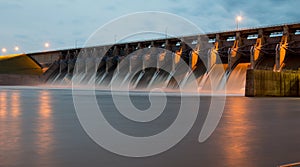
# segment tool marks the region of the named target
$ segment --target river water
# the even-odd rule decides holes
[[[210,96],[202,96],[197,120],[192,129],[182,141],[169,150],[158,155],[142,158],[130,158],[114,154],[102,148],[90,139],[81,126],[75,112],[72,96],[72,91],[68,89],[52,89],[25,87],[0,87],[0,167],[12,166],[16,167],[31,166],[59,167],[68,166],[77,167],[88,166],[95,166],[116,167],[120,166],[131,167],[161,167],[177,167],[185,166],[189,167],[208,166],[275,166],[287,163],[300,161],[300,98],[250,98],[239,96],[227,96],[225,107],[222,117],[218,126],[210,138],[203,143],[198,143],[198,137],[210,103]],[[105,114],[115,128],[125,133],[140,136],[145,136],[158,133],[171,124],[177,113],[172,111],[179,106],[180,96],[168,97],[169,106],[154,125],[143,125],[138,128],[136,123],[128,121],[111,111],[115,110],[109,92],[99,93],[98,98],[105,110]],[[138,108],[147,108],[149,102],[147,96],[132,95],[131,99]]]

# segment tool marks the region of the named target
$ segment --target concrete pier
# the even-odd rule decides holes
[[[300,96],[300,71],[290,71],[276,72],[268,70],[255,70],[249,69],[247,72],[245,95],[249,97],[260,96],[264,96],[285,97],[295,97]]]

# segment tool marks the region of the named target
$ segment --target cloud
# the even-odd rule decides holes
[[[15,34],[14,37],[15,38],[23,40],[27,40],[31,38],[27,35],[21,34]]]
[[[40,50],[41,44],[46,40],[51,40],[53,46],[62,47],[73,46],[76,40],[86,39],[99,27],[113,19],[129,13],[145,11],[162,11],[177,14],[189,20],[206,32],[223,31],[235,28],[235,17],[240,14],[244,17],[243,21],[240,23],[241,27],[255,27],[263,25],[268,25],[279,24],[289,22],[299,22],[300,10],[297,9],[300,5],[300,1],[288,0],[254,0],[250,1],[242,0],[216,0],[212,1],[206,0],[153,0],[149,1],[131,0],[126,1],[120,0],[111,1],[97,0],[89,0],[83,1],[77,0],[55,1],[23,0],[11,0],[9,1],[0,1],[0,20],[2,20],[0,36],[0,47],[13,45],[19,41],[22,41],[25,51]]]
[[[22,6],[19,4],[13,1],[3,1],[5,2],[1,2],[0,8],[1,12],[6,12],[12,10],[18,9],[22,9]]]

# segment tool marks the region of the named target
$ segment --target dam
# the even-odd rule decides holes
[[[114,44],[31,53],[0,56],[0,166],[43,166],[47,167],[60,166],[126,166],[130,167],[177,166],[188,166],[192,167],[207,166],[290,166],[299,164],[300,147],[299,132],[300,105],[299,98],[277,98],[273,97],[251,98],[240,96],[299,96],[299,62],[300,24],[281,25],[172,38],[120,43]],[[173,147],[166,151],[156,155],[141,158],[127,157],[112,151],[100,145],[92,138],[82,122],[85,117],[94,132],[99,131],[101,137],[105,136],[114,145],[131,153],[131,149],[125,148],[124,144],[128,145],[124,138],[112,136],[110,129],[97,129],[108,125],[119,133],[130,137],[130,142],[134,137],[132,149],[138,148],[138,156],[144,150],[153,150],[157,146],[161,149],[161,144],[170,143],[186,129],[186,135]],[[201,133],[205,128],[215,126],[211,136],[204,142],[200,142]],[[160,136],[166,132],[168,137],[153,140],[141,145],[134,139],[151,139],[156,136]],[[91,98],[95,99],[96,105],[101,111],[95,111],[96,115],[91,115],[94,110]],[[138,109],[133,118],[123,112],[127,110],[134,111]],[[152,110],[155,115],[145,121],[137,119],[148,117]],[[189,128],[183,127],[189,124],[187,118],[194,118]],[[225,93],[220,96],[214,96],[211,91]],[[80,89],[69,89],[77,84]],[[103,116],[104,120],[92,120]],[[153,92],[161,88],[164,92]],[[219,106],[222,110],[221,114],[217,111]],[[187,90],[187,94],[179,89]],[[85,107],[81,111],[77,107]],[[162,103],[167,104],[160,108]]]
[[[194,35],[175,38],[169,38],[121,43],[106,45],[41,52],[8,56],[4,56],[0,60],[0,85],[36,85],[40,84],[61,85],[70,85],[75,81],[80,85],[93,84],[102,88],[113,86],[121,88],[125,85],[129,85],[130,89],[142,89],[163,88],[176,89],[180,87],[189,87],[189,83],[193,81],[197,82],[197,89],[192,91],[199,92],[211,89],[213,81],[217,89],[226,89],[226,92],[244,94],[248,96],[300,96],[300,23],[280,25],[236,30],[232,31]],[[214,75],[214,80],[207,79]]]

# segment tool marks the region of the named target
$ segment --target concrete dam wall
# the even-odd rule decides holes
[[[181,86],[188,86],[195,79],[198,85],[193,91],[206,90],[210,90],[213,83],[219,89],[226,89],[231,93],[242,93],[248,96],[296,96],[296,93],[281,93],[284,92],[290,92],[286,89],[296,89],[295,87],[281,86],[276,88],[271,85],[282,85],[289,78],[288,75],[295,76],[300,66],[300,24],[291,24],[239,30],[182,37],[123,43],[118,43],[111,46],[107,45],[81,48],[26,54],[31,58],[35,60],[43,70],[43,74],[38,74],[41,83],[53,85],[71,85],[72,80],[77,79],[78,83],[85,84],[95,83],[103,88],[108,87],[117,82],[121,88],[125,84],[129,84],[130,89],[149,89],[157,87],[176,89]],[[260,91],[270,85],[280,91]],[[188,68],[182,67],[184,63]],[[295,82],[291,78],[291,82]]]
[[[276,72],[268,70],[248,70],[247,73],[246,90],[245,95],[250,97],[259,96],[264,96],[285,97],[296,97],[300,96],[300,71],[290,71]]]

